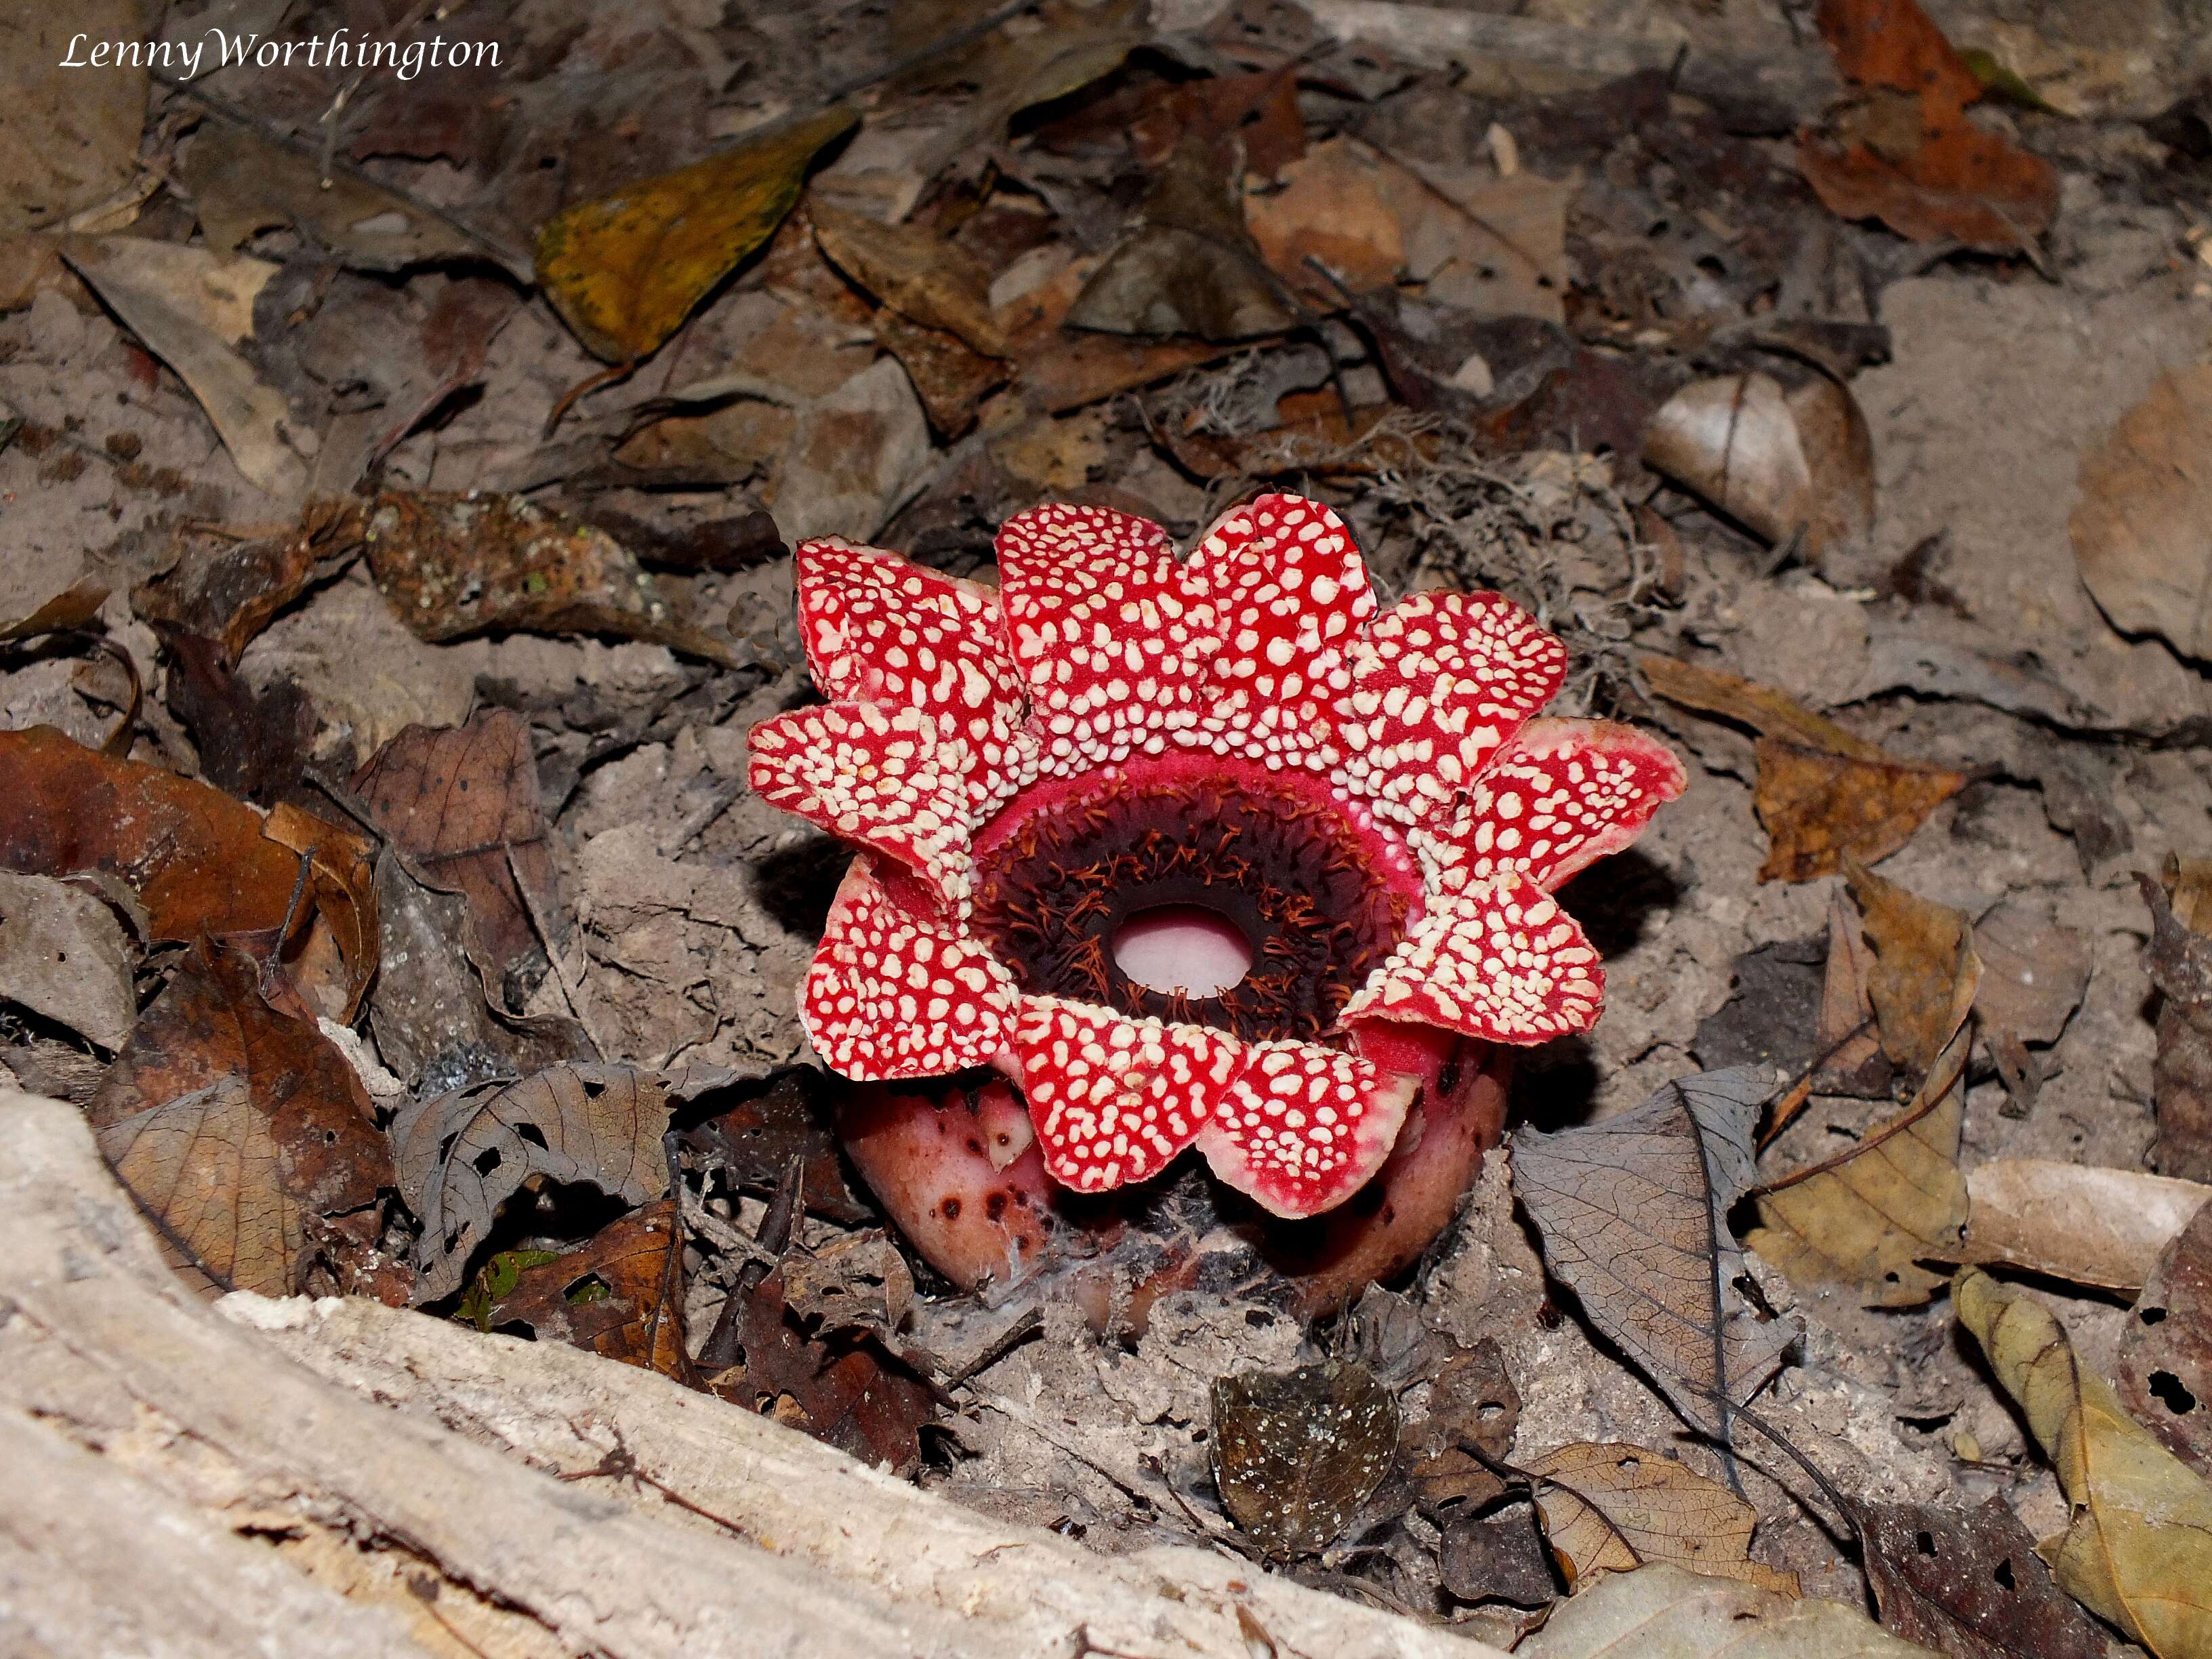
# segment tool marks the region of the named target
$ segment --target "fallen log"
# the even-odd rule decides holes
[[[1233,1558],[1181,1546],[1104,1557],[1053,1534],[973,1514],[739,1407],[569,1347],[497,1337],[362,1300],[197,1299],[161,1265],[152,1235],[106,1170],[77,1111],[57,1102],[0,1093],[0,1466],[9,1470],[0,1517],[0,1650],[56,1655],[364,1655],[704,1656],[1329,1656],[1331,1659],[1497,1659],[1493,1649],[1300,1586]]]

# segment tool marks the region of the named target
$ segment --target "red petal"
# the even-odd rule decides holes
[[[1577,923],[1550,896],[1516,872],[1506,872],[1453,896],[1433,898],[1419,924],[1346,1006],[1342,1023],[1382,1019],[1425,1024],[1493,1042],[1525,1044],[1541,1042],[1594,1025],[1602,1006],[1604,974],[1596,952]]]
[[[1658,805],[1680,795],[1686,781],[1680,761],[1666,744],[1632,728],[1611,722],[1553,719],[1530,722],[1477,783],[1447,835],[1420,840],[1441,890],[1453,892],[1498,872],[1517,871],[1540,887],[1553,889],[1595,860],[1633,842]]]
[[[1376,605],[1363,560],[1346,525],[1326,505],[1289,495],[1267,494],[1228,513],[1202,536],[1186,571],[1210,602],[1219,644],[1201,703],[1201,729],[1213,739],[1208,746],[1263,761],[1277,756],[1292,764],[1335,764],[1332,710],[1351,685],[1345,656]]]
[[[1408,596],[1371,623],[1364,642],[1352,653],[1352,690],[1339,704],[1349,787],[1376,802],[1377,812],[1410,824],[1443,817],[1499,748],[1559,690],[1567,665],[1565,647],[1518,605],[1496,593],[1423,592]]]
[[[837,703],[794,710],[760,722],[751,730],[749,776],[752,790],[769,804],[805,818],[847,842],[882,851],[928,879],[951,907],[964,903],[969,887],[971,862],[963,782],[957,761],[949,760],[936,741],[934,721],[919,711],[863,703]]]
[[[857,1081],[889,1081],[942,1075],[989,1062],[1005,1050],[1018,995],[1006,970],[959,926],[928,915],[896,898],[878,878],[871,857],[856,857],[840,888],[800,997],[800,1017],[816,1048],[830,1069]]]
[[[1047,774],[1065,776],[1139,752],[1160,752],[1174,732],[1195,726],[1197,677],[1213,651],[1208,611],[1173,553],[1164,530],[1148,520],[1103,507],[1048,504],[1019,514],[1000,527],[996,543],[1012,653],[1030,692]]]
[[[1393,1149],[1418,1084],[1418,1079],[1384,1073],[1366,1060],[1310,1042],[1280,1042],[1249,1046],[1227,1093],[1199,1136],[1200,1149],[1216,1175],[1279,1217],[1311,1216],[1343,1202],[1364,1185]]]
[[[1236,1067],[1242,1046],[1234,1039],[1203,1027],[1131,1018],[1095,1005],[1047,997],[1024,998],[1012,1043],[1048,1171],[1062,1184],[1084,1193],[1106,1190],[1157,1174],[1197,1136]]]
[[[833,700],[878,702],[920,709],[937,719],[939,741],[948,748],[963,738],[968,747],[959,756],[979,818],[1018,787],[1005,783],[1015,735],[1024,717],[1024,699],[1018,672],[1008,652],[1000,596],[982,584],[945,576],[883,550],[819,540],[802,544],[795,556],[801,635],[815,682]]]

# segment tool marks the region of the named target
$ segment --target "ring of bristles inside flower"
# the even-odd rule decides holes
[[[1247,763],[1216,762],[1209,775],[1143,781],[1120,769],[1093,777],[1083,791],[1031,809],[1009,808],[1010,828],[981,838],[973,926],[1027,992],[1104,1004],[1126,1014],[1210,1026],[1251,1041],[1321,1038],[1333,1028],[1345,1003],[1401,935],[1410,896],[1376,866],[1358,831],[1313,793]],[[1155,988],[1133,980],[1115,957],[1114,940],[1133,916],[1183,904],[1213,913],[1243,937],[1253,966],[1242,979],[1206,996]]]

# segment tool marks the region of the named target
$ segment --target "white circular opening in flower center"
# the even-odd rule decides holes
[[[1115,963],[1129,980],[1150,990],[1200,997],[1214,996],[1240,982],[1253,967],[1253,952],[1242,932],[1220,914],[1198,905],[1169,904],[1143,910],[1129,917],[1116,932],[1111,945]]]

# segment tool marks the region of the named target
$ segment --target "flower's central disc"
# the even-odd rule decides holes
[[[973,928],[1027,992],[1109,1006],[1124,1013],[1212,1026],[1251,1040],[1316,1039],[1329,1030],[1351,994],[1398,941],[1419,880],[1401,843],[1318,780],[1212,756],[1169,756],[1042,786],[1015,799],[978,838]]]
[[[1145,989],[1200,998],[1214,997],[1239,983],[1251,971],[1255,956],[1241,929],[1218,912],[1199,905],[1171,904],[1139,912],[1122,923],[1110,946],[1114,964],[1130,980]]]

